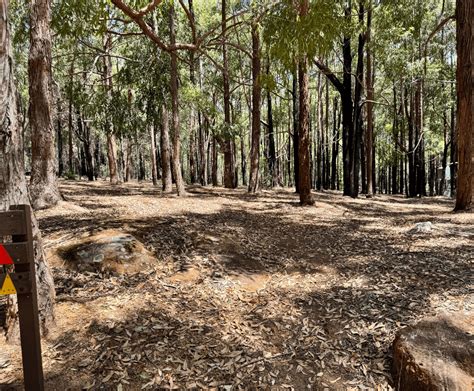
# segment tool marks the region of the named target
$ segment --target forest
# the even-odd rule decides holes
[[[474,302],[472,297],[474,153],[474,3],[469,0],[0,0],[0,213],[24,204],[31,205],[33,252],[45,390],[263,389],[316,390],[458,390],[472,388],[474,357],[470,335],[474,332]],[[0,390],[18,390],[23,382],[17,299],[0,290]],[[2,263],[0,254],[0,283],[15,271]]]

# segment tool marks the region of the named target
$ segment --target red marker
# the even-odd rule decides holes
[[[3,245],[0,245],[0,265],[10,265],[14,264],[13,260],[12,259],[6,250]]]

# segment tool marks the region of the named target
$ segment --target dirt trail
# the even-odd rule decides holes
[[[451,214],[452,202],[444,198],[407,200],[401,197],[379,196],[371,200],[344,198],[333,192],[315,193],[316,207],[299,208],[296,195],[287,190],[263,192],[257,196],[247,195],[244,189],[235,190],[189,187],[189,197],[164,196],[149,184],[111,186],[106,183],[62,182],[61,188],[66,200],[54,208],[37,213],[53,267],[58,294],[57,325],[44,344],[45,368],[48,390],[111,389],[135,390],[148,389],[229,389],[271,388],[304,390],[390,389],[390,345],[397,330],[424,316],[447,311],[474,311],[470,282],[474,237],[473,213]],[[83,273],[67,269],[55,251],[58,246],[104,229],[118,230],[137,237],[157,258],[147,269],[131,276],[116,276],[105,273]],[[21,373],[17,348],[3,349],[4,341],[0,341],[0,384],[19,384]],[[435,228],[429,233],[409,234],[416,223],[430,220]]]

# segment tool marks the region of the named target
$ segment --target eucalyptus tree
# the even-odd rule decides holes
[[[457,35],[457,90],[458,106],[457,110],[458,130],[459,165],[457,189],[455,210],[465,210],[471,207],[473,194],[474,168],[474,95],[474,79],[474,5],[472,1],[468,0],[457,0],[456,5]]]
[[[32,142],[32,152],[30,194],[33,208],[40,209],[56,204],[60,199],[60,195],[56,177],[57,164],[55,151],[55,141],[53,125],[52,102],[51,47],[51,33],[50,29],[51,9],[50,0],[30,0],[30,18],[29,22],[30,42],[28,65],[29,83],[29,114]]]
[[[265,41],[269,46],[271,56],[284,64],[287,69],[297,70],[299,92],[298,113],[298,166],[294,169],[298,171],[298,182],[297,187],[300,197],[300,203],[304,205],[312,204],[309,150],[309,117],[310,113],[309,100],[309,87],[308,70],[316,56],[326,55],[332,47],[337,32],[336,30],[337,14],[333,3],[325,0],[311,1],[303,0],[295,2],[285,0],[272,8],[266,21],[265,34]]]
[[[11,205],[26,204],[30,203],[24,167],[23,136],[19,120],[17,101],[17,91],[14,78],[14,64],[12,52],[12,34],[10,30],[10,0],[0,0],[0,132],[0,211],[7,211]],[[43,332],[47,331],[54,317],[53,307],[55,294],[52,276],[44,254],[41,235],[33,212],[32,214],[35,264],[37,271],[36,275],[38,280],[38,302],[41,324]],[[6,314],[6,322],[5,327],[9,336],[14,335],[18,318],[14,296],[9,296]]]

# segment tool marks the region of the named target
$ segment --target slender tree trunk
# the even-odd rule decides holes
[[[162,178],[162,189],[166,194],[172,191],[171,159],[170,154],[169,125],[168,112],[165,106],[166,105],[162,105],[162,115],[161,138],[160,142],[161,148],[161,156]]]
[[[354,159],[353,154],[355,142],[354,137],[353,107],[352,92],[352,64],[351,41],[350,36],[345,36],[343,40],[343,90],[341,94],[342,115],[343,127],[343,182],[344,186],[343,195],[348,196],[352,196],[353,182],[352,168]],[[352,12],[350,0],[348,5],[345,9],[345,17],[350,23]]]
[[[73,118],[73,90],[74,74],[74,70],[75,58],[72,59],[70,70],[70,89],[68,92],[68,101],[69,99],[68,106],[68,165],[70,175],[74,175],[75,173],[74,159],[73,142],[74,123]]]
[[[335,190],[336,188],[338,168],[337,166],[337,162],[339,151],[339,129],[340,119],[338,122],[338,118],[340,118],[338,107],[338,102],[337,98],[334,98],[333,109],[333,135],[331,163],[331,190]]]
[[[59,96],[58,95],[57,102],[57,111],[56,115],[57,129],[57,140],[58,162],[58,176],[60,177],[62,176],[64,171],[63,150],[63,144],[62,121],[62,109],[61,100]]]
[[[310,112],[309,95],[309,79],[307,69],[307,60],[304,59],[300,61],[298,68],[299,90],[299,108],[299,146],[298,150],[299,160],[299,185],[300,203],[303,205],[310,205],[314,204],[311,193],[311,179],[310,168],[309,145],[309,116]]]
[[[171,121],[171,125],[173,145],[173,153],[172,157],[173,161],[173,168],[177,192],[178,196],[185,196],[186,194],[181,168],[180,155],[181,142],[180,141],[179,116],[178,87],[178,70],[177,55],[175,51],[170,53],[171,59],[170,82],[171,100],[172,112]],[[170,10],[169,18],[170,40],[171,45],[176,44],[175,17],[174,5],[172,3]]]
[[[105,110],[106,114],[105,123],[105,131],[107,139],[107,154],[109,170],[110,184],[119,184],[119,179],[117,163],[117,149],[114,128],[109,115],[107,114],[108,110]],[[111,106],[113,84],[112,83],[112,63],[111,58],[108,54],[111,49],[111,37],[107,33],[104,38],[104,52],[107,54],[103,56],[104,66],[104,86],[107,98],[107,105]]]
[[[317,126],[315,127],[316,131],[315,132],[316,136],[314,141],[316,148],[315,159],[316,157],[316,189],[321,191],[322,185],[322,162],[323,158],[322,154],[322,150],[324,142],[323,129],[323,101],[322,96],[323,86],[321,73],[318,74],[317,95]]]
[[[260,143],[260,139],[261,101],[261,93],[260,74],[261,70],[260,53],[260,37],[257,23],[253,23],[251,32],[252,36],[252,115],[251,138],[250,167],[250,175],[248,191],[252,193],[256,192],[258,188],[259,178]]]
[[[152,182],[155,187],[157,185],[158,177],[157,163],[156,144],[154,120],[153,122],[149,124],[150,134],[150,154],[151,160]]]
[[[24,169],[22,132],[18,122],[17,103],[17,93],[14,81],[13,68],[13,60],[11,46],[11,39],[8,16],[9,6],[9,0],[0,0],[0,145],[0,211],[7,211],[11,205],[29,204],[29,199]],[[43,333],[47,333],[49,327],[54,319],[54,300],[55,296],[54,283],[50,270],[43,252],[42,239],[34,213],[32,213],[35,264],[38,290],[38,303],[41,326]],[[9,296],[6,309],[6,322],[4,326],[8,336],[13,337],[17,335],[17,323],[18,317],[16,305],[16,296]]]
[[[351,168],[351,197],[355,198],[358,197],[359,192],[360,174],[360,164],[362,149],[363,119],[362,116],[362,99],[364,70],[364,56],[365,34],[361,32],[358,38],[358,57],[356,70],[354,108],[354,133]],[[359,1],[359,22],[362,26],[364,20],[365,9],[363,1]]]
[[[267,103],[268,141],[268,163],[269,171],[271,178],[271,187],[278,186],[278,174],[276,157],[275,138],[274,131],[273,114],[271,93],[269,89],[267,91]],[[266,73],[269,75],[270,69],[270,65],[268,60]]]
[[[324,154],[325,158],[324,165],[324,177],[323,188],[326,190],[330,188],[330,167],[331,169],[330,162],[330,129],[329,125],[330,111],[329,86],[328,82],[326,79],[325,88],[325,135]]]
[[[374,121],[373,116],[373,108],[374,92],[372,66],[371,30],[372,16],[372,7],[370,4],[367,14],[367,33],[366,37],[367,41],[367,46],[366,50],[367,58],[366,81],[367,95],[367,101],[366,105],[367,113],[366,146],[366,164],[367,192],[366,196],[370,199],[373,195],[373,183],[372,178],[374,169],[373,164],[372,152],[373,146],[373,125]]]
[[[457,176],[457,185],[455,211],[468,210],[472,204],[473,193],[474,163],[474,143],[473,139],[474,127],[474,90],[473,86],[474,80],[474,5],[472,0],[456,0],[456,6],[457,28],[457,70],[456,74],[457,84],[457,95],[458,105],[457,109],[458,141],[458,160],[459,164]]]
[[[299,132],[299,116],[298,93],[298,85],[297,72],[295,71],[293,75],[292,82],[292,93],[293,105],[292,109],[293,119],[293,148],[294,166],[293,164],[294,172],[294,178],[296,193],[300,193],[299,170],[299,139],[300,141]],[[298,67],[296,64],[296,70]]]
[[[212,184],[213,186],[217,186],[219,185],[218,178],[218,159],[217,142],[215,137],[213,137],[212,146],[212,171],[211,175],[212,179]]]
[[[223,75],[224,105],[224,121],[226,126],[223,145],[224,149],[224,186],[227,188],[235,188],[235,170],[233,154],[234,155],[233,141],[230,132],[231,119],[230,116],[230,89],[228,69],[228,63],[226,43],[226,17],[227,19],[226,12],[227,4],[226,0],[222,0],[222,10],[221,14],[222,18],[222,35]]]
[[[299,146],[298,150],[299,158],[299,175],[300,205],[312,205],[314,202],[311,193],[310,149],[310,111],[309,88],[308,63],[306,56],[300,59],[298,66],[299,92]],[[309,11],[309,0],[300,0],[299,13],[301,18],[306,18]]]
[[[45,208],[56,204],[60,199],[56,173],[56,160],[54,138],[54,132],[52,123],[51,58],[51,35],[50,31],[51,7],[50,0],[30,0],[30,46],[28,63],[29,91],[30,100],[29,115],[32,138],[32,164],[30,190],[32,205],[35,209]]]

